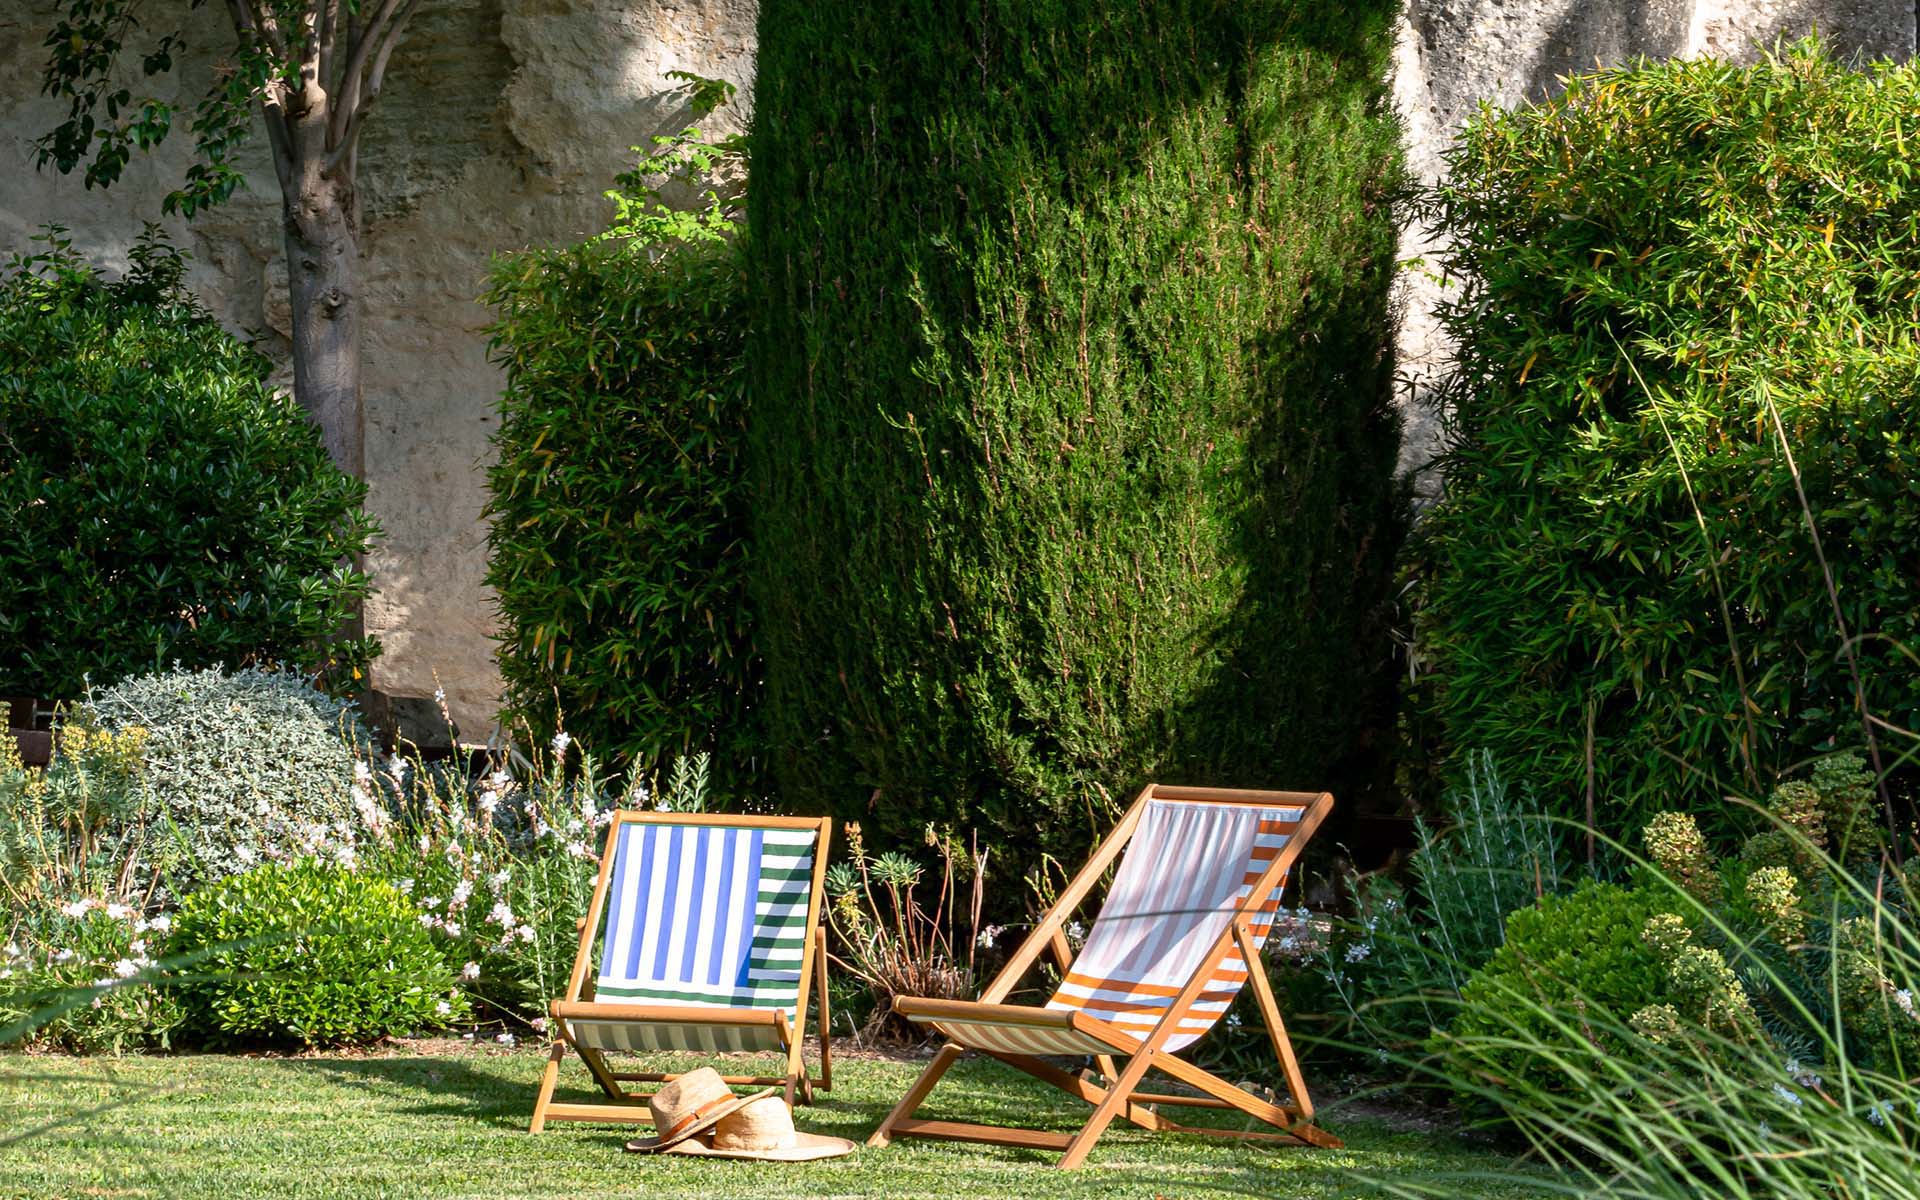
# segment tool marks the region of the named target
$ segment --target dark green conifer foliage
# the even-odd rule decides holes
[[[1380,620],[1403,511],[1390,480],[1398,436],[1390,411],[1389,301],[1401,165],[1385,90],[1393,3],[879,3],[768,0],[762,7],[747,254],[757,296],[749,470],[755,494],[753,584],[775,773],[795,810],[825,806],[910,841],[929,820],[978,825],[1006,841],[1003,860],[1079,853],[1112,798],[1150,778],[1299,787],[1337,785],[1379,710],[1391,647]]]

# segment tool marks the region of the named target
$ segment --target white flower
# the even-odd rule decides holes
[[[1354,963],[1366,960],[1372,952],[1371,944],[1362,942],[1349,945],[1345,954],[1346,961]]]
[[[262,817],[268,816],[272,808],[266,798],[262,797],[255,804],[255,814]]]
[[[469,981],[478,979],[481,973],[480,965],[475,962],[469,961],[464,966],[461,971],[461,978]]]
[[[1076,945],[1084,942],[1087,932],[1083,924],[1077,920],[1067,926],[1066,933],[1070,941]]]
[[[56,963],[65,963],[71,961],[76,957],[76,953],[70,949],[61,949],[52,956],[52,961]]]
[[[135,924],[136,929],[143,932],[150,931],[164,933],[170,929],[172,919],[166,914],[159,914]]]
[[[517,935],[522,942],[531,943],[536,939],[536,932],[531,925],[523,925],[517,931]]]
[[[510,880],[510,868],[504,868],[488,877],[488,883],[493,890],[498,891],[505,888]]]
[[[531,1027],[538,1032],[544,1033],[548,1027],[548,1022],[546,1017],[534,1017],[530,1022]]]
[[[70,918],[82,918],[95,907],[97,902],[89,898],[83,898],[62,906],[61,911],[64,915]]]
[[[139,965],[132,960],[122,958],[114,964],[113,969],[116,976],[122,979],[129,978],[138,973]]]
[[[454,888],[449,903],[449,909],[463,907],[471,895],[473,889],[471,881],[462,879]]]
[[[137,957],[143,957],[147,949],[147,945],[145,941],[141,939],[134,939],[129,946],[129,953]]]
[[[431,929],[437,924],[436,918],[430,914],[422,913],[419,918],[420,924],[424,927]]]
[[[446,694],[443,688],[437,687],[433,695],[437,705],[445,705],[446,701]]]
[[[1892,1109],[1892,1101],[1882,1101],[1866,1106],[1866,1116],[1873,1125],[1884,1127]]]
[[[1002,930],[1001,926],[989,924],[978,934],[977,945],[981,948],[991,949],[995,944]]]
[[[567,847],[568,854],[574,857],[584,859],[593,857],[591,849],[584,843],[576,840],[569,843]]]
[[[488,784],[496,790],[503,791],[507,788],[510,782],[510,777],[505,770],[497,770],[488,777]]]
[[[1802,1098],[1791,1089],[1780,1083],[1772,1084],[1772,1092],[1780,1099],[1796,1107],[1802,1105]]]
[[[370,783],[372,777],[372,771],[370,767],[365,761],[356,759],[354,766],[354,773],[356,782],[362,784]]]
[[[513,1047],[517,1040],[513,1034],[504,1032],[496,1036],[495,1041],[504,1046],[509,1047]]]
[[[431,848],[431,841],[428,834],[422,832],[417,839],[417,847],[419,852],[423,854],[430,852]]]
[[[478,801],[478,807],[483,814],[490,817],[496,812],[499,802],[499,795],[497,791],[489,789],[482,792]]]
[[[1916,1008],[1913,993],[1910,989],[1900,989],[1893,993],[1896,1002],[1903,1012],[1910,1017],[1920,1019],[1920,1013],[1916,1013]]]
[[[441,898],[436,896],[428,896],[421,902],[421,906],[426,909],[433,909],[438,907],[442,902]]]
[[[503,900],[495,903],[490,911],[488,919],[495,924],[505,927],[511,927],[514,922],[514,915],[508,904]]]
[[[444,1017],[449,1016],[452,1011],[450,1003],[444,1000],[437,1002],[435,1009],[437,1015]]]
[[[17,942],[9,942],[5,948],[5,956],[10,960],[18,959],[22,954],[21,948]]]
[[[237,860],[243,865],[251,865],[256,859],[256,854],[251,848],[244,845],[235,846],[234,854]]]
[[[396,886],[403,894],[411,894],[415,885],[415,879],[411,877],[407,877],[397,881]]]
[[[389,758],[387,765],[387,772],[398,782],[403,782],[409,766],[409,762],[396,753]]]
[[[558,731],[552,738],[551,745],[556,757],[564,758],[572,741],[571,735],[563,731]]]
[[[447,920],[442,923],[443,931],[450,937],[456,937],[460,936],[461,928],[457,922]]]

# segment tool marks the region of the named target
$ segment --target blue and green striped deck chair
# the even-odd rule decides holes
[[[783,1076],[727,1075],[732,1085],[784,1085],[788,1101],[811,1102],[813,1091],[831,1089],[824,931],[820,928],[822,884],[831,831],[831,819],[620,811],[613,818],[566,994],[549,1005],[557,1036],[541,1084],[529,1129],[538,1133],[549,1120],[648,1124],[647,1096],[626,1090],[626,1082],[666,1082],[671,1073],[613,1070],[609,1054],[757,1052],[784,1056]],[[577,1052],[609,1102],[587,1104],[554,1102],[558,1073],[570,1050]],[[817,1000],[821,1074],[810,1079],[803,1052],[809,997]]]

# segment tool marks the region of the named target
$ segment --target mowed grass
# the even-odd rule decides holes
[[[941,1197],[1181,1198],[1231,1194],[1293,1198],[1387,1195],[1368,1181],[1461,1176],[1456,1194],[1493,1198],[1537,1194],[1530,1188],[1469,1178],[1510,1168],[1508,1157],[1439,1132],[1411,1132],[1379,1119],[1328,1112],[1326,1123],[1349,1143],[1345,1151],[1257,1147],[1192,1136],[1156,1136],[1117,1123],[1079,1172],[1058,1172],[1049,1153],[916,1140],[814,1164],[763,1164],[627,1154],[622,1144],[640,1131],[560,1124],[535,1137],[524,1130],[543,1057],[537,1050],[487,1049],[453,1053],[273,1058],[208,1055],[88,1059],[0,1056],[0,1198],[169,1197],[238,1200],[254,1197]],[[994,1062],[968,1060],[955,1067],[927,1110],[955,1119],[1071,1130],[1088,1110]],[[865,1059],[836,1063],[833,1092],[797,1114],[799,1127],[862,1141],[920,1069],[912,1062]],[[594,1098],[576,1062],[561,1097]],[[652,1065],[677,1070],[688,1064],[665,1059]]]

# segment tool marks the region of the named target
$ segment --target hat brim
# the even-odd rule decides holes
[[[739,1097],[708,1112],[698,1121],[669,1138],[658,1137],[629,1141],[624,1148],[630,1153],[654,1153],[672,1150],[682,1146],[690,1139],[710,1128],[721,1120],[749,1104],[768,1096],[779,1094],[782,1089],[775,1087],[755,1094]]]
[[[845,1138],[796,1132],[792,1146],[765,1150],[717,1149],[699,1141],[680,1142],[667,1149],[668,1153],[698,1157],[788,1162],[804,1162],[844,1156],[857,1149],[853,1142]]]

